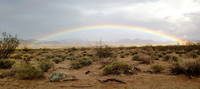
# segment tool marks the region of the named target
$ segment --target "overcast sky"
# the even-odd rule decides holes
[[[17,34],[20,38],[27,39],[34,39],[49,33],[58,31],[62,29],[67,29],[75,27],[90,25],[99,24],[111,24],[126,25],[149,28],[150,29],[155,29],[174,36],[184,39],[192,40],[196,40],[200,38],[200,0],[0,0],[0,32],[8,32],[13,34]],[[99,31],[93,32],[89,32],[75,33],[71,34],[59,39],[72,38],[83,38],[83,35],[87,40],[91,38],[99,40],[99,38],[108,39],[136,38],[140,37],[141,38],[147,35],[146,38],[151,38],[151,35],[138,33],[123,32],[111,31],[113,35],[105,31]],[[152,37],[153,39],[157,37]]]

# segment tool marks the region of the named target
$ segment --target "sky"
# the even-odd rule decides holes
[[[159,31],[182,39],[191,40],[198,40],[200,31],[200,0],[0,0],[0,32],[7,32],[13,34],[17,34],[19,38],[26,39],[36,39],[48,34],[59,31],[62,29],[68,29],[83,26],[87,26],[99,24],[107,24],[126,25],[133,26],[142,27],[150,29],[155,29],[155,31]],[[126,31],[119,31],[111,30],[107,31],[99,30],[98,31],[82,32],[76,33],[72,33],[67,35],[51,39],[74,39],[95,40],[104,39],[108,40],[131,39],[141,38],[142,39],[159,39],[159,38],[150,34]]]

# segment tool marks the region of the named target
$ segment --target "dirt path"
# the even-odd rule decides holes
[[[8,79],[1,79],[0,82],[0,89],[200,89],[200,78],[188,79],[187,77],[183,76],[176,76],[157,74],[159,75],[153,74],[137,74],[139,75],[123,76],[104,76],[106,77],[98,76],[90,76],[87,78],[80,78],[79,80],[75,81],[58,82],[52,83],[47,80],[49,79],[33,80],[26,80]],[[125,84],[121,84],[117,82],[113,82],[101,83],[96,79],[105,79],[108,78],[114,78],[122,80],[127,83]]]

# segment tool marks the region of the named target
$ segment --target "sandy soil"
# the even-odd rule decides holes
[[[72,70],[68,69],[69,63],[68,61],[65,61],[55,66],[55,68],[46,73],[46,76],[48,76],[53,72],[63,72],[69,74],[75,75],[79,80],[75,81],[54,82],[49,82],[48,78],[33,80],[20,80],[13,78],[8,78],[0,79],[0,89],[200,89],[200,78],[193,78],[191,79],[183,75],[176,76],[163,73],[159,74],[142,73],[142,72],[137,74],[131,75],[113,75],[105,76],[101,75],[101,71],[98,69],[101,65],[96,64],[77,70]],[[106,79],[109,78],[115,78],[123,81],[127,83],[126,84],[122,84],[117,82],[112,82],[112,81],[104,83],[100,83],[100,82],[96,80],[101,79]],[[86,75],[85,72],[88,71],[88,70],[92,72]]]

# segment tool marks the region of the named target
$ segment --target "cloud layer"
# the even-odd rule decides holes
[[[66,29],[74,27],[89,25],[100,24],[111,24],[130,25],[158,30],[163,32],[169,34],[176,36],[180,38],[191,40],[198,40],[200,31],[200,0],[0,0],[0,32],[5,31],[10,33],[17,34],[22,38],[33,39],[49,33],[57,31],[60,29]]]

